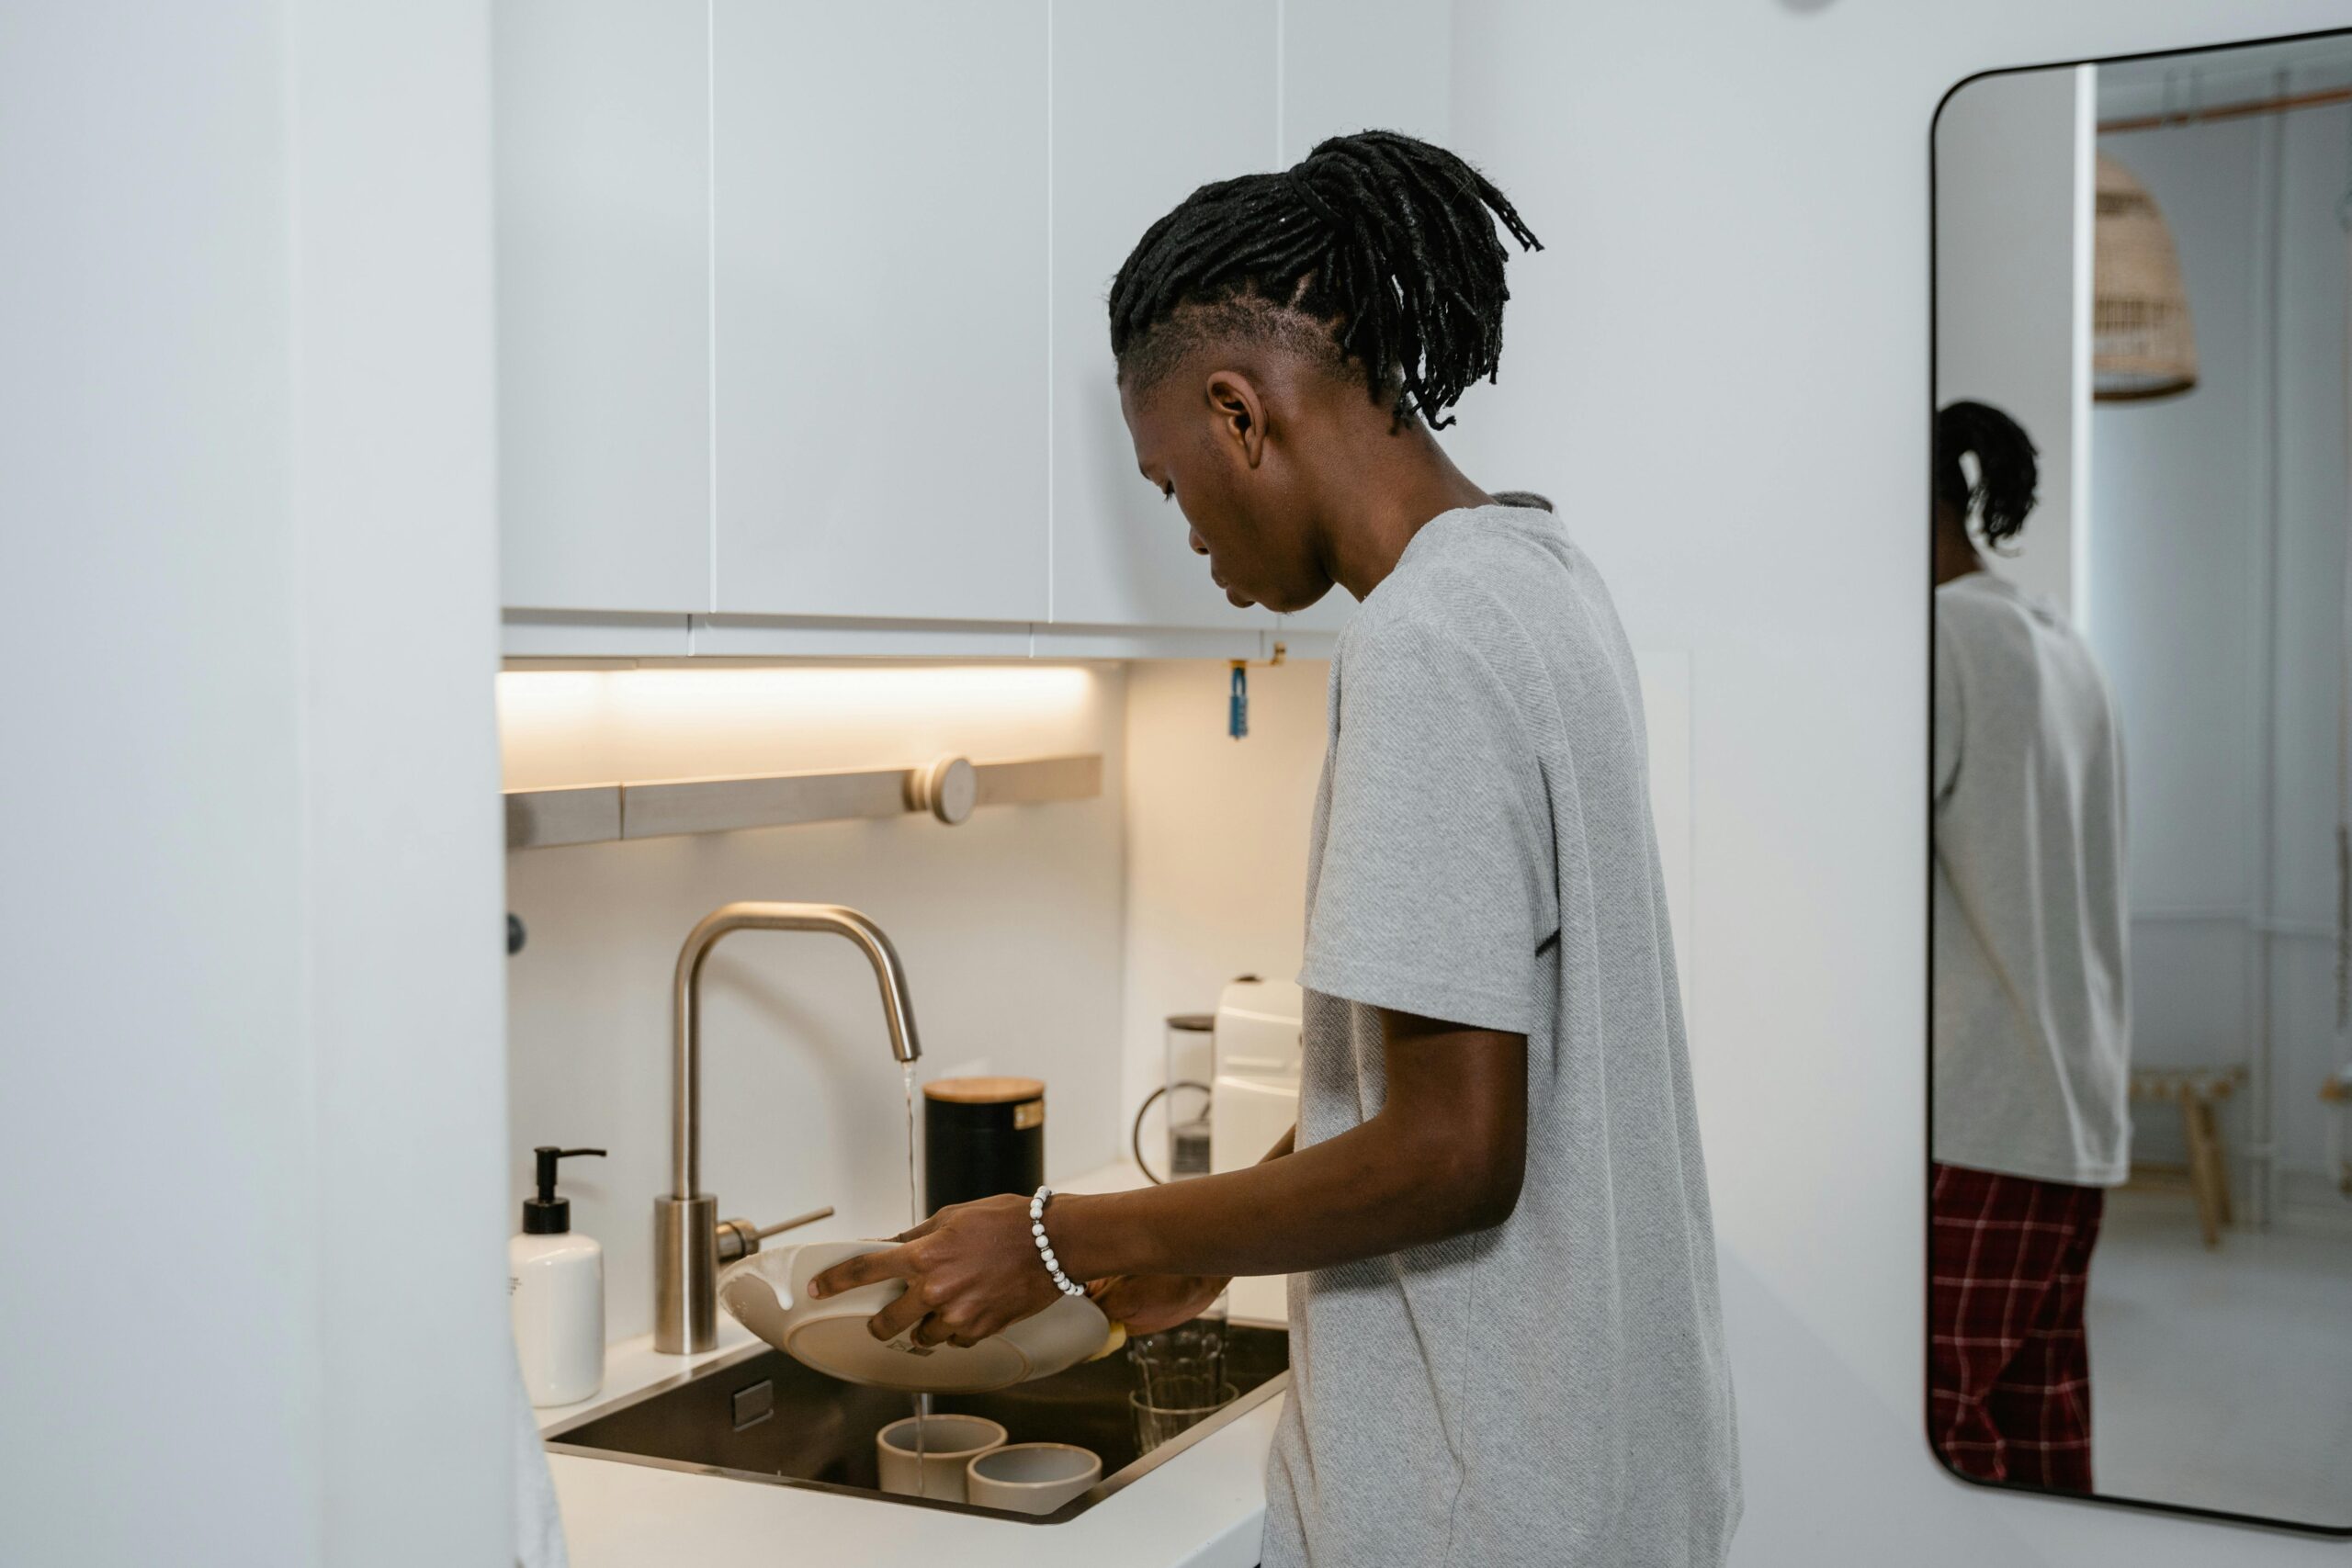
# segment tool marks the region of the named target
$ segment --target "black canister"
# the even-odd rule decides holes
[[[1035,1078],[989,1077],[935,1080],[924,1086],[925,1212],[929,1214],[947,1206],[1002,1193],[1032,1194],[1045,1180],[1045,1085]]]

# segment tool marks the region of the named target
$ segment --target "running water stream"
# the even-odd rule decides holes
[[[919,1224],[924,1217],[917,1180],[915,1105],[915,1066],[911,1062],[901,1065],[905,1094],[908,1186],[910,1224]]]
[[[924,1217],[917,1178],[915,1106],[915,1065],[911,1062],[901,1064],[905,1098],[908,1187],[910,1224],[919,1224]],[[916,1426],[918,1495],[928,1496],[929,1478],[926,1470],[926,1428],[933,1398],[928,1393],[919,1393],[912,1397]]]

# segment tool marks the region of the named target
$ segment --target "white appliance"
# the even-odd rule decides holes
[[[1256,1163],[1296,1122],[1301,1064],[1302,994],[1297,985],[1281,981],[1240,980],[1227,986],[1220,998],[1214,1024],[1214,1084],[1210,1167],[1215,1173],[1244,1168]],[[1286,1322],[1286,1276],[1237,1278],[1227,1301],[1234,1318],[1276,1323]]]

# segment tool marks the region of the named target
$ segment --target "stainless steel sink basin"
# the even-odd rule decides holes
[[[812,1488],[918,1506],[1052,1524],[1074,1517],[1287,1386],[1287,1333],[1277,1327],[1236,1323],[1227,1329],[1227,1373],[1240,1395],[1218,1416],[1146,1455],[1139,1454],[1128,1400],[1133,1378],[1124,1354],[992,1393],[935,1396],[934,1412],[978,1415],[1001,1422],[1013,1441],[1058,1441],[1087,1447],[1102,1457],[1104,1480],[1050,1516],[1019,1516],[879,1491],[874,1438],[881,1427],[911,1413],[910,1395],[839,1382],[758,1344],[561,1424],[545,1435],[552,1452],[720,1475],[747,1482]]]

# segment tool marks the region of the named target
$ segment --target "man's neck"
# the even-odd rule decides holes
[[[1949,533],[1939,532],[1936,537],[1933,553],[1933,585],[1939,587],[1963,577],[1985,571],[1989,569],[1973,542],[1963,537],[1955,540]]]
[[[1450,511],[1491,503],[1491,497],[1462,474],[1427,430],[1417,422],[1393,434],[1363,444],[1341,470],[1348,479],[1326,512],[1321,527],[1325,569],[1332,580],[1360,602],[1392,572],[1412,538],[1429,521]]]

